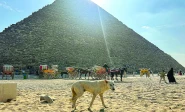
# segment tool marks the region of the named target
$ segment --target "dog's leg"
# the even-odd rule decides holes
[[[101,101],[102,101],[102,105],[106,108],[107,108],[104,103],[103,94],[102,92],[101,94],[99,94]]]
[[[72,101],[72,109],[73,107],[75,111],[76,109],[76,102],[78,98],[76,96]]]
[[[94,101],[96,96],[98,95],[94,94],[93,95],[89,108],[88,109],[89,111]]]
[[[77,99],[83,95],[84,91],[85,90],[81,87],[78,86],[80,85],[74,85],[76,86],[72,87],[72,108],[75,108],[76,110],[76,103]]]
[[[84,92],[83,91],[76,93],[77,94],[73,97],[72,102],[73,100],[72,109],[73,107],[76,111],[76,102],[78,98],[82,96]]]
[[[72,108],[74,108],[75,106],[75,110],[76,108],[75,103],[77,99],[76,95],[77,95],[74,89],[74,87],[71,88],[72,94],[72,100],[71,98],[72,104]]]
[[[76,94],[73,89],[72,92],[72,100],[71,98],[72,102],[72,108],[75,108],[76,110],[76,108],[75,104],[77,99]]]

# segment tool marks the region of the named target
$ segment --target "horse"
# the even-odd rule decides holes
[[[120,69],[116,68],[112,68],[114,69],[110,69],[111,76],[111,80],[114,80],[114,74],[116,76],[116,80],[118,80],[117,76],[118,78],[118,74],[120,74]]]
[[[93,80],[93,78],[91,73],[91,69],[87,68],[78,68],[79,76],[80,74],[79,79],[81,79],[81,75],[84,74],[85,76],[85,80],[87,75],[88,73],[88,79],[89,81],[89,76],[91,76]]]
[[[64,70],[60,72],[62,78],[64,78],[65,73],[67,76],[68,74],[67,70]]]

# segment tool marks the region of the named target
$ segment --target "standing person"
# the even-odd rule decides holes
[[[115,72],[117,82],[118,80],[118,78],[117,78],[120,71],[119,68],[115,68]]]
[[[122,82],[123,75],[123,73],[125,78],[126,76],[127,69],[124,65],[124,67],[120,68],[120,76]]]
[[[111,76],[111,80],[114,80],[114,76],[116,72],[116,70],[117,69],[113,68],[111,69],[110,70]]]
[[[105,62],[103,66],[106,70],[107,73],[109,68],[109,67]]]
[[[173,68],[171,68],[167,75],[169,82],[170,83],[176,83],[177,84],[176,80],[175,80]]]
[[[125,67],[123,68],[124,72],[124,77],[126,77],[127,71],[127,67]]]
[[[120,78],[122,82],[123,72],[124,74],[124,69],[122,68],[120,68]]]
[[[182,71],[179,71],[179,75],[182,75]]]
[[[160,79],[159,83],[161,83],[161,80],[164,80],[166,84],[168,82],[166,82],[165,78],[165,74],[166,74],[164,70],[163,71],[159,73]]]

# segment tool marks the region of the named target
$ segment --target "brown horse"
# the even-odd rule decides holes
[[[91,69],[87,68],[78,68],[79,76],[80,74],[79,79],[81,79],[81,75],[84,74],[85,76],[85,80],[86,78],[87,74],[88,75],[88,79],[89,81],[89,76],[91,76],[93,80],[93,78],[91,73]]]

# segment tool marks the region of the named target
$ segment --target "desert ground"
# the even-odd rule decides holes
[[[122,82],[118,81],[115,81],[115,91],[108,90],[104,95],[104,99],[105,103],[108,108],[104,108],[101,103],[99,96],[97,96],[91,109],[94,112],[185,112],[185,76],[181,76],[175,75],[178,84],[166,84],[163,82],[159,85],[159,76],[151,76],[151,78],[141,77],[130,77],[124,78]],[[71,92],[70,88],[74,82],[79,80],[59,79],[48,79],[50,80],[42,79],[16,79],[12,80],[0,80],[0,83],[7,83],[12,82],[17,83],[17,99],[6,103],[0,102],[0,112],[69,112],[73,111],[70,100],[71,96]],[[77,110],[74,110],[74,112],[89,112],[88,109],[92,96],[89,92],[85,92],[84,95],[77,100]],[[45,94],[55,99],[53,103],[49,104],[45,102],[40,102],[40,95]]]

